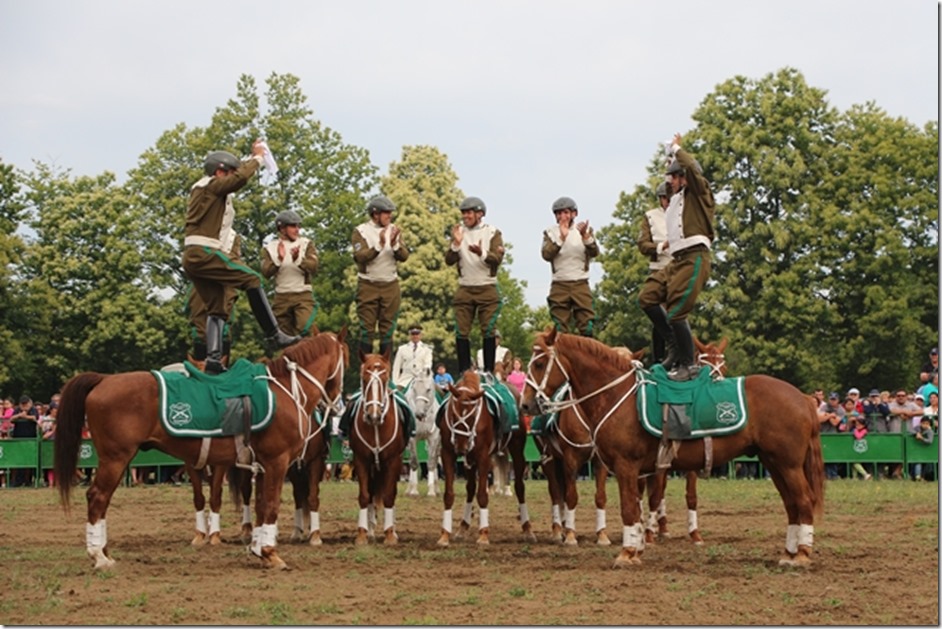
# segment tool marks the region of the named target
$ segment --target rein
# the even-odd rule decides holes
[[[558,356],[554,345],[545,352],[540,348],[536,348],[528,366],[526,381],[536,392],[538,405],[544,413],[558,412],[573,407],[577,417],[589,433],[590,442],[586,444],[575,444],[559,432],[565,441],[575,447],[595,447],[598,433],[604,424],[629,397],[634,394],[642,383],[642,378],[636,377],[634,383],[608,411],[596,425],[594,429],[590,427],[580,412],[580,406],[583,402],[619,385],[638,372],[643,373],[642,364],[638,361],[633,360],[631,369],[603,386],[579,398],[573,398],[572,380]],[[565,380],[570,386],[570,392],[567,400],[555,401],[545,392],[549,376],[554,366],[558,366]],[[541,382],[537,383],[532,373],[532,367],[535,360],[549,357],[549,365],[543,375]]]
[[[373,454],[375,466],[378,470],[381,464],[380,454],[395,441],[399,431],[400,417],[400,411],[393,398],[393,394],[382,374],[387,373],[385,369],[368,370],[368,381],[362,386],[363,394],[360,400],[360,407],[357,417],[365,417],[367,408],[374,406],[379,406],[380,421],[369,425],[373,425],[374,441],[375,445],[369,446],[360,429],[360,422],[356,421],[353,422],[356,433],[362,443],[368,447]],[[384,423],[389,410],[392,406],[394,423],[392,434],[387,442],[381,445],[379,430]]]
[[[453,395],[446,407],[445,418],[450,430],[452,447],[456,446],[456,435],[468,438],[468,452],[472,451],[474,447],[476,430],[479,421],[484,407],[484,400],[483,396],[479,397],[469,410],[460,414],[456,410],[454,413],[456,419],[455,423],[451,421],[452,409],[452,405],[458,405],[459,403]],[[463,386],[456,390],[471,392],[472,390]],[[474,415],[473,421],[469,425],[468,421]],[[462,402],[461,406],[468,406],[468,404]]]
[[[265,378],[279,387],[294,401],[298,420],[298,430],[302,443],[301,452],[296,460],[300,468],[305,458],[309,441],[322,431],[327,422],[330,412],[338,412],[337,405],[342,396],[342,390],[334,399],[330,399],[324,385],[308,371],[297,363],[283,355],[280,359],[284,361],[290,374],[290,390],[271,374],[270,368],[266,367],[266,375],[257,378]],[[323,405],[328,413],[323,424],[314,429],[311,414],[306,412],[304,407],[308,404],[308,396],[301,385],[298,374],[313,385],[321,393],[319,405]],[[337,365],[324,382],[329,382],[343,372],[344,358],[340,350]]]

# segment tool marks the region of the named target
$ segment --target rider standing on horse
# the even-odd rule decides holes
[[[401,389],[408,387],[414,379],[423,374],[432,374],[433,352],[432,347],[421,340],[422,330],[421,325],[417,324],[409,328],[410,341],[399,346],[396,353],[392,369],[392,376],[394,384]]]
[[[674,192],[666,212],[668,247],[672,260],[665,268],[651,276],[645,285],[648,289],[639,295],[640,306],[669,345],[668,355],[662,363],[672,379],[682,381],[692,379],[696,374],[693,337],[687,318],[709,276],[711,267],[711,244],[714,238],[715,201],[709,183],[703,176],[699,163],[688,153],[681,148],[681,134],[674,135],[670,153],[673,158],[665,173],[670,176]]]
[[[486,212],[486,205],[480,198],[471,196],[464,199],[460,205],[462,223],[454,226],[451,233],[451,243],[445,254],[445,261],[448,266],[456,265],[459,275],[458,286],[453,301],[455,310],[456,346],[459,371],[461,375],[472,366],[470,334],[474,316],[478,317],[483,340],[483,355],[485,372],[493,377],[496,358],[496,343],[495,332],[498,318],[502,305],[502,300],[497,284],[497,272],[505,253],[501,232],[494,226],[482,222]]]
[[[559,330],[566,333],[577,330],[583,336],[593,336],[593,327],[595,316],[591,291],[589,284],[589,265],[591,258],[598,256],[599,247],[588,221],[575,222],[578,215],[578,207],[573,198],[562,196],[553,203],[552,208],[557,224],[544,231],[541,254],[544,260],[550,262],[552,269],[552,281],[547,301],[551,317]]]
[[[357,314],[359,321],[359,349],[364,354],[374,353],[372,338],[379,337],[379,353],[384,355],[391,345],[400,306],[400,289],[397,270],[398,263],[408,259],[409,251],[404,244],[400,228],[392,223],[392,214],[396,208],[392,201],[385,196],[380,195],[373,198],[366,206],[370,219],[354,229],[352,236],[353,256],[358,270],[357,305]]]
[[[263,247],[261,253],[261,270],[264,277],[274,280],[275,295],[271,303],[280,327],[287,333],[305,336],[318,330],[313,324],[316,313],[316,304],[311,285],[311,278],[318,270],[318,255],[313,240],[300,235],[301,216],[293,210],[285,210],[277,215],[275,225],[279,237]]]
[[[187,308],[191,329],[192,353],[188,355],[188,360],[197,365],[204,365],[207,357],[206,334],[206,323],[208,311],[205,303],[200,297],[194,286],[191,286],[188,293]],[[221,361],[224,365],[228,365],[231,346],[231,327],[227,321],[224,327],[223,345]],[[238,295],[238,290],[228,285],[225,290],[226,311],[231,314]],[[236,235],[231,250],[226,254],[235,262],[241,264],[241,237]]]
[[[206,330],[207,357],[205,371],[209,373],[219,373],[226,370],[222,363],[224,327],[232,304],[226,299],[226,287],[246,290],[252,311],[266,336],[266,340],[277,348],[288,347],[301,339],[297,336],[289,336],[280,330],[261,285],[261,278],[259,274],[228,256],[235,241],[233,194],[243,187],[264,162],[267,145],[259,139],[253,145],[251,158],[243,162],[227,151],[212,151],[204,161],[204,176],[191,187],[185,229],[183,267],[207,309]]]
[[[666,211],[670,203],[671,191],[670,184],[666,181],[662,181],[657,187],[656,194],[659,206],[645,212],[640,222],[640,231],[637,243],[639,251],[649,259],[649,274],[642,286],[639,296],[639,301],[645,303],[651,299],[645,294],[651,291],[655,292],[655,301],[660,291],[661,281],[655,276],[671,262],[671,256],[668,250]],[[655,325],[652,336],[653,362],[657,363],[665,360],[665,338]]]

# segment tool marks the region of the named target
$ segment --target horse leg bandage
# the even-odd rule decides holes
[[[554,504],[551,509],[552,519],[552,523],[561,525],[562,522],[560,512],[560,508],[558,504]]]
[[[242,524],[252,524],[251,509],[249,505],[243,505],[242,512]]]
[[[462,521],[469,525],[471,524],[473,507],[473,503],[467,502],[464,506]]]
[[[86,528],[86,545],[88,550],[97,549],[101,549],[105,547],[107,543],[107,534],[105,520],[103,519],[95,524],[91,524],[87,523]]]
[[[358,528],[365,530],[369,530],[368,525],[369,518],[368,517],[368,508],[360,508],[358,516]]]
[[[207,521],[205,511],[195,511],[195,525],[196,531],[205,535],[206,535],[208,531],[207,526]]]
[[[575,510],[570,510],[566,507],[564,510],[564,525],[566,529],[575,531]]]
[[[797,554],[798,547],[799,525],[790,524],[787,526],[785,548],[788,553],[792,555]]]
[[[814,526],[809,524],[800,524],[798,527],[797,542],[799,546],[805,546],[809,548],[813,547],[814,530]]]
[[[489,527],[489,514],[487,508],[481,508],[479,514],[479,529],[485,529]]]
[[[210,512],[209,521],[209,534],[221,533],[220,514],[216,512]]]
[[[448,509],[443,511],[442,525],[442,529],[449,534],[453,533],[452,532],[453,522],[452,523],[453,515],[453,511],[450,509]]]
[[[394,508],[384,508],[384,531],[388,530],[394,527],[395,523],[394,514]]]
[[[318,531],[320,531],[320,520],[318,511],[311,511],[309,515],[310,521],[310,527],[311,533]]]
[[[304,532],[304,522],[303,509],[295,509],[294,514],[294,526],[296,530],[302,533]]]
[[[639,552],[644,549],[644,534],[643,525],[639,522],[632,525],[624,526],[623,529],[623,547],[628,548],[634,548]]]
[[[697,511],[693,510],[688,510],[688,533],[692,533],[698,529],[698,524]]]
[[[252,541],[250,549],[252,553],[259,557],[262,557],[262,549],[265,547],[275,547],[277,542],[277,524],[266,524],[259,527],[254,527],[252,535]]]
[[[596,533],[607,528],[606,517],[606,513],[605,509],[596,508]]]
[[[524,503],[520,503],[518,507],[519,513],[519,519],[522,526],[528,522],[529,522],[529,517],[527,505]]]

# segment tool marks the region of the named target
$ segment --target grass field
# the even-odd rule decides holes
[[[514,498],[491,498],[491,545],[484,548],[465,538],[444,549],[436,546],[443,507],[439,498],[399,496],[396,513],[399,545],[354,547],[357,513],[355,484],[333,482],[322,485],[323,547],[287,544],[292,520],[289,486],[284,493],[279,542],[281,555],[292,569],[281,573],[265,569],[235,540],[239,520],[228,501],[223,510],[223,546],[191,548],[193,518],[189,487],[155,486],[118,489],[107,518],[110,549],[118,564],[109,572],[96,572],[84,552],[85,518],[82,491],[70,515],[59,509],[53,489],[0,490],[0,561],[7,571],[6,594],[0,600],[0,624],[478,624],[674,624],[741,625],[745,624],[938,625],[939,485],[906,481],[829,481],[824,519],[815,526],[815,564],[806,571],[778,567],[785,534],[784,509],[771,481],[710,479],[699,482],[699,522],[706,544],[697,548],[685,540],[686,518],[681,479],[669,482],[667,501],[672,537],[646,549],[641,566],[627,570],[610,570],[622,538],[615,483],[609,480],[608,529],[614,546],[598,548],[594,543],[593,483],[580,482],[579,547],[562,547],[549,538],[549,507],[544,482],[527,482],[529,510],[539,539],[535,545],[521,542]]]

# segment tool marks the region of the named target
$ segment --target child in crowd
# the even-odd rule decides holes
[[[855,440],[860,440],[865,438],[868,433],[867,421],[865,417],[855,411],[849,422],[849,426]],[[872,480],[872,475],[868,473],[861,463],[856,462],[852,465],[855,477],[865,480]]]
[[[934,440],[934,432],[932,426],[932,422],[931,418],[923,415],[918,429],[914,435],[916,440],[927,447],[932,444]],[[917,462],[914,466],[913,478],[920,481],[925,480],[923,473],[923,464]],[[931,471],[931,464],[926,464],[927,471]]]

